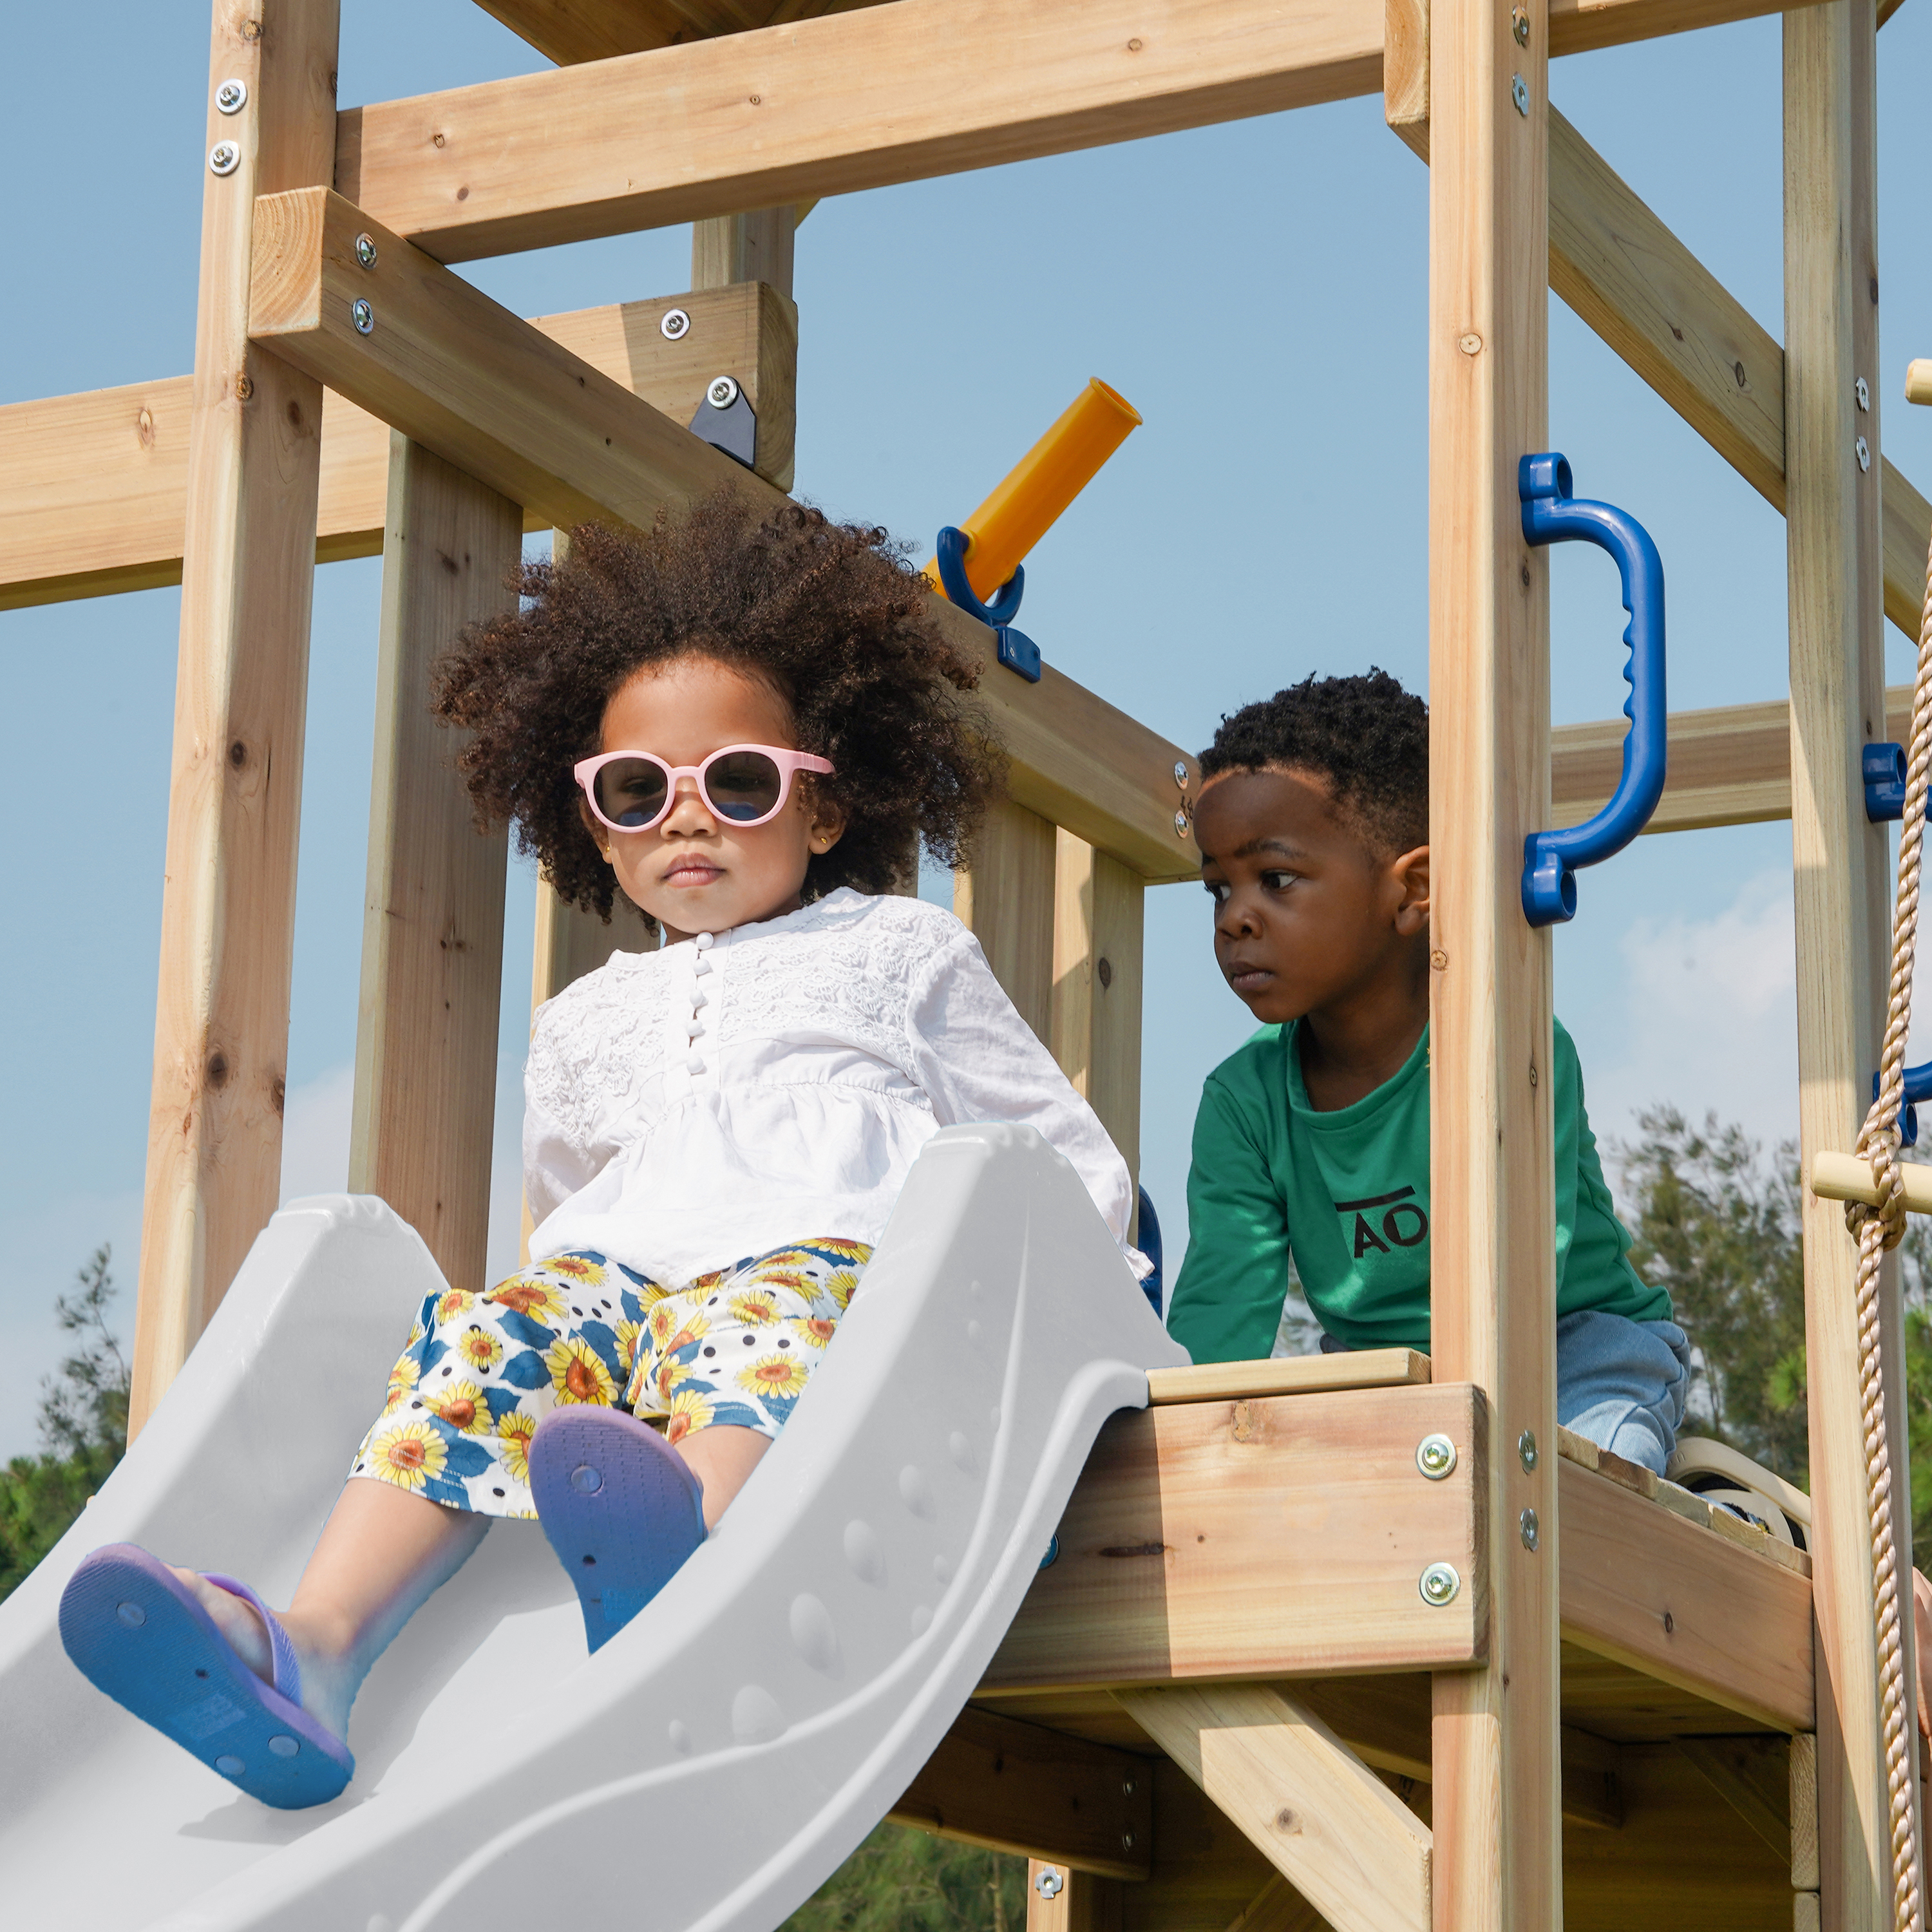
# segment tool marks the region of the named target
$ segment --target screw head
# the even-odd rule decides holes
[[[1124,1829],[1120,1834],[1120,1843],[1124,1850],[1131,1850],[1134,1843],[1134,1835],[1131,1829]]]
[[[1539,1453],[1536,1439],[1532,1431],[1525,1429],[1520,1436],[1516,1446],[1521,1466],[1526,1473],[1533,1472],[1538,1465]]]
[[[1173,824],[1177,836],[1184,838],[1189,836],[1189,824],[1187,814],[1184,809],[1177,809],[1173,814]]]
[[[688,314],[680,308],[672,308],[661,317],[659,326],[661,334],[665,339],[675,341],[680,339],[688,332],[692,325]]]
[[[1533,1508],[1526,1508],[1522,1510],[1520,1518],[1520,1533],[1523,1547],[1533,1552],[1539,1546],[1540,1528],[1537,1513]]]
[[[352,322],[357,332],[365,335],[372,333],[374,325],[374,316],[372,306],[366,299],[358,298],[352,304],[350,310]]]
[[[1513,35],[1519,46],[1526,47],[1528,43],[1530,28],[1529,19],[1526,8],[1517,6],[1512,9],[1511,25]]]
[[[1034,1882],[1036,1892],[1044,1899],[1051,1900],[1057,1897],[1064,1888],[1065,1879],[1062,1872],[1048,1866],[1037,1874]]]
[[[1461,1580],[1458,1572],[1452,1564],[1439,1562],[1430,1564],[1421,1574],[1418,1587],[1423,1600],[1432,1606],[1442,1607],[1451,1603],[1460,1592]]]
[[[1527,118],[1529,106],[1529,92],[1526,83],[1520,74],[1512,76],[1511,88],[1511,98],[1520,115]]]
[[[230,78],[222,82],[218,88],[215,98],[218,110],[224,115],[232,116],[238,112],[245,105],[248,98],[248,92],[245,82],[238,78]]]
[[[1855,380],[1855,394],[1858,408],[1862,412],[1870,410],[1870,392],[1867,380],[1861,375]]]
[[[1184,790],[1188,782],[1189,776],[1187,766],[1184,760],[1176,760],[1172,768],[1174,778],[1177,785]]]
[[[1124,1778],[1123,1783],[1123,1796],[1130,1798],[1134,1796],[1136,1790],[1136,1782],[1134,1778],[1130,1776]]]
[[[706,400],[712,407],[720,410],[729,409],[735,402],[740,394],[740,388],[735,380],[728,376],[721,376],[710,381],[706,392]]]
[[[354,250],[358,263],[365,269],[371,269],[376,266],[378,257],[377,248],[372,236],[365,232],[358,234],[354,242]]]
[[[1861,472],[1868,472],[1870,467],[1871,458],[1870,447],[1865,437],[1861,436],[1856,439],[1856,453]]]
[[[1442,1481],[1455,1470],[1459,1456],[1455,1444],[1448,1436],[1438,1432],[1424,1437],[1417,1448],[1415,1459],[1418,1468],[1426,1479]]]
[[[225,176],[232,173],[238,166],[241,158],[239,146],[233,140],[224,140],[216,144],[209,152],[208,165],[212,172],[219,176]]]

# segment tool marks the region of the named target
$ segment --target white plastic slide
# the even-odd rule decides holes
[[[416,1234],[374,1198],[322,1196],[278,1214],[138,1444],[68,1535],[0,1612],[0,1888],[9,1925],[207,1932],[268,1926],[296,1932],[475,1932],[605,1918],[656,1932],[770,1932],[848,1857],[941,1741],[1016,1612],[1102,1421],[1146,1402],[1146,1369],[1186,1360],[1154,1317],[1072,1168],[1030,1130],[994,1125],[946,1130],[922,1150],[860,1292],[806,1399],[716,1533],[643,1614],[590,1659],[574,1594],[535,1523],[503,1522],[406,1630],[364,1685],[350,1732],[358,1773],[342,1798],[308,1812],[278,1813],[254,1803],[92,1689],[64,1657],[55,1624],[59,1592],[82,1555],[128,1540],[178,1562],[241,1575],[278,1605],[292,1593],[420,1298],[442,1280]]]

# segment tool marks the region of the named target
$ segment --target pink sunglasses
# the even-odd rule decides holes
[[[585,759],[574,766],[573,772],[597,818],[613,832],[635,832],[652,829],[669,814],[680,779],[692,777],[705,803],[716,816],[739,827],[755,826],[775,818],[785,806],[794,774],[801,770],[830,776],[834,766],[821,758],[786,748],[758,745],[736,745],[715,751],[699,765],[673,767],[652,754],[621,750]]]

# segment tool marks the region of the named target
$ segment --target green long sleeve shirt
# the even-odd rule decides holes
[[[1287,1292],[1290,1255],[1311,1309],[1325,1331],[1347,1348],[1430,1347],[1430,1136],[1427,1030],[1400,1072],[1360,1100],[1340,1110],[1316,1112],[1306,1096],[1294,1023],[1264,1027],[1208,1078],[1197,1117],[1188,1190],[1190,1239],[1172,1300],[1169,1329],[1198,1362],[1256,1359],[1271,1353]],[[1671,1319],[1669,1295],[1642,1282],[1628,1260],[1629,1238],[1618,1220],[1586,1113],[1578,1055],[1561,1023],[1554,1028],[1557,1313],[1598,1309],[1640,1321]]]

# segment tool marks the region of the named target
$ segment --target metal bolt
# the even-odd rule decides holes
[[[1184,809],[1177,809],[1173,816],[1174,826],[1177,836],[1185,838],[1189,834],[1189,824],[1187,814]]]
[[[1415,1458],[1418,1468],[1426,1479],[1441,1481],[1455,1470],[1458,1458],[1456,1447],[1448,1436],[1435,1432],[1424,1438],[1417,1448]]]
[[[1177,760],[1173,765],[1173,776],[1177,785],[1184,790],[1188,782],[1188,769],[1184,761]]]
[[[1868,411],[1870,407],[1870,392],[1867,380],[1861,375],[1855,380],[1855,392],[1858,408],[1862,411]]]
[[[710,381],[706,392],[706,400],[714,408],[722,410],[729,408],[736,400],[740,393],[739,386],[735,380],[728,376],[721,376]]]
[[[1538,1448],[1533,1432],[1526,1429],[1519,1436],[1517,1448],[1520,1463],[1526,1473],[1533,1472],[1537,1466],[1538,1460]]]
[[[372,236],[365,232],[358,234],[354,242],[354,251],[359,263],[365,270],[372,268],[376,266],[378,257],[377,248]]]
[[[225,176],[233,172],[239,165],[241,151],[238,144],[231,140],[218,142],[211,150],[208,158],[210,170],[219,176]]]
[[[1520,115],[1527,117],[1528,112],[1529,92],[1526,83],[1520,74],[1512,76],[1511,88],[1511,98]]]
[[[1430,1564],[1423,1572],[1419,1580],[1419,1591],[1424,1601],[1432,1606],[1442,1607],[1453,1601],[1460,1592],[1461,1579],[1454,1565],[1440,1562]]]
[[[372,332],[374,325],[374,316],[372,306],[366,299],[358,298],[352,304],[350,310],[352,323],[357,332],[367,335]]]
[[[1867,440],[1862,435],[1856,439],[1856,450],[1858,462],[1862,472],[1869,472],[1871,459],[1870,448]]]
[[[1511,25],[1514,37],[1519,46],[1526,47],[1528,43],[1530,28],[1529,19],[1526,8],[1519,5],[1512,10]]]
[[[679,308],[673,308],[667,311],[661,319],[659,326],[661,333],[666,340],[677,340],[688,333],[691,327],[691,320],[687,312]]]
[[[1520,1531],[1522,1543],[1526,1550],[1534,1552],[1538,1546],[1540,1531],[1537,1514],[1533,1508],[1525,1508],[1521,1513],[1520,1519]]]
[[[221,82],[217,90],[215,99],[218,110],[225,116],[231,116],[237,112],[245,105],[248,98],[248,92],[245,82],[238,78],[230,78]]]
[[[1120,1834],[1120,1843],[1124,1850],[1131,1850],[1134,1843],[1134,1835],[1131,1829],[1124,1829]]]
[[[1057,1897],[1064,1888],[1065,1882],[1064,1875],[1054,1868],[1048,1867],[1042,1869],[1035,1877],[1035,1890],[1042,1898],[1049,1900]]]
[[[1130,1775],[1123,1780],[1123,1796],[1130,1798],[1135,1795],[1136,1786],[1136,1780]]]

